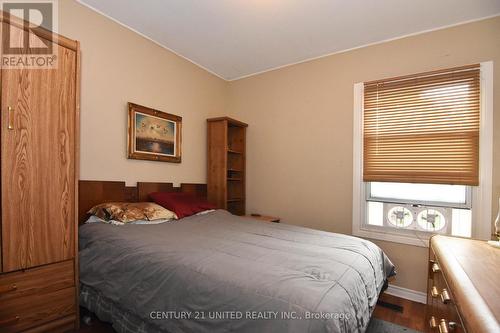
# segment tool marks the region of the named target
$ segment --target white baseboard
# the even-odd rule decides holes
[[[385,292],[385,293],[398,297],[406,299],[420,303],[426,304],[426,300],[427,296],[426,293],[421,292],[401,287],[393,285],[389,285],[389,286]]]

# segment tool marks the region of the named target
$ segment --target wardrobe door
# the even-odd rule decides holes
[[[74,51],[53,44],[58,53],[58,69],[2,69],[1,78],[1,171],[2,233],[2,264],[4,272],[27,268],[64,260],[74,257],[74,230],[75,226],[74,211],[75,185],[75,123],[76,55]]]

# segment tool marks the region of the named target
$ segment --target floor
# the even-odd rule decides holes
[[[403,313],[378,305],[377,305],[372,316],[387,321],[422,332],[425,330],[425,306],[424,304],[411,301],[390,295],[383,293],[379,300],[403,307]]]
[[[425,305],[386,294],[383,294],[380,298],[381,301],[397,305],[403,307],[403,311],[401,312],[379,305],[375,308],[374,317],[419,331],[424,331],[424,327]],[[91,326],[88,326],[83,323],[77,333],[113,333],[114,331],[109,324],[101,322],[93,316],[93,321]]]

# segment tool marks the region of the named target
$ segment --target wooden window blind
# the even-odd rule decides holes
[[[451,69],[364,83],[364,122],[363,177],[364,181],[374,181],[445,184],[478,185],[479,135],[480,109],[480,73],[479,64]]]

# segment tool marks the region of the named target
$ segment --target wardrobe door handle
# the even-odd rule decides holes
[[[10,130],[14,130],[14,111],[13,107],[9,106],[7,109],[8,113],[8,129]]]

